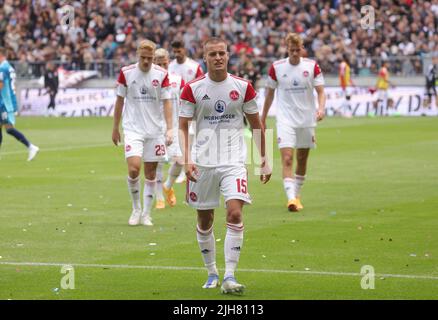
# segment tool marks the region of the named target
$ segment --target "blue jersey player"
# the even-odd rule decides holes
[[[15,71],[11,64],[6,59],[6,50],[2,47],[0,47],[0,147],[2,143],[2,127],[4,126],[7,133],[14,137],[28,148],[29,151],[28,156],[28,161],[31,161],[35,157],[39,150],[38,147],[30,143],[27,139],[21,132],[14,128],[15,122],[15,112],[17,112],[17,103],[15,91]]]

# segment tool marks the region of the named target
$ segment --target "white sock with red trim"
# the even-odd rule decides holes
[[[160,162],[157,164],[156,175],[156,197],[157,201],[164,201],[164,197],[162,189],[163,185],[163,164],[164,163]]]
[[[241,248],[243,244],[243,232],[244,228],[243,223],[235,224],[227,223],[227,232],[225,238],[224,244],[225,264],[225,270],[224,279],[228,277],[234,277],[234,273],[237,267],[238,262],[240,257]]]
[[[128,176],[127,175],[127,180],[128,190],[130,194],[131,197],[133,210],[141,210],[141,204],[140,185],[140,176],[139,176],[135,178],[134,179]]]
[[[300,192],[305,180],[305,176],[303,176],[295,174],[294,179],[294,183],[293,187],[294,191],[294,198],[298,197],[300,196]]]
[[[207,268],[209,275],[214,274],[218,275],[218,271],[216,265],[216,256],[215,239],[213,231],[213,226],[207,230],[201,230],[198,224],[197,229],[197,238],[198,242],[202,255],[205,267]]]

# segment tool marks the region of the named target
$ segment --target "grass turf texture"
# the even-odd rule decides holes
[[[183,204],[185,185],[176,185],[177,207],[153,211],[154,227],[130,227],[127,223],[131,209],[126,183],[126,166],[123,159],[123,147],[115,148],[111,142],[112,118],[18,118],[18,129],[42,149],[34,162],[26,162],[27,150],[4,132],[0,156],[0,299],[424,299],[436,299],[438,295],[438,182],[438,118],[389,118],[325,119],[317,129],[318,149],[311,151],[307,179],[301,195],[305,209],[299,213],[289,213],[286,209],[278,150],[275,145],[274,175],[268,185],[263,186],[255,176],[249,176],[249,190],[253,198],[253,205],[244,208],[245,238],[236,278],[248,287],[243,297],[222,296],[219,290],[205,290],[201,288],[206,278],[195,235],[196,217],[194,210]],[[75,266],[75,290],[52,290],[61,286],[61,266],[4,265],[5,262],[35,262],[103,265],[101,266]],[[223,244],[225,232],[224,208],[216,210],[215,231],[217,241],[217,262],[223,276]],[[361,290],[360,268],[364,265],[372,265],[377,273],[374,290]],[[104,265],[196,267],[190,270],[118,268]],[[380,274],[427,276],[436,278],[399,278]],[[317,271],[340,273],[336,274],[316,274]],[[285,270],[291,273],[272,272],[268,270]]]

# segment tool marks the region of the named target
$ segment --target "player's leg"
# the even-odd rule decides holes
[[[142,209],[141,204],[140,181],[140,170],[142,161],[140,156],[131,156],[126,159],[128,167],[128,175],[127,180],[128,190],[131,198],[132,204],[132,212],[128,222],[130,226],[131,225],[138,225],[140,222]]]
[[[174,137],[173,143],[167,148],[168,152],[168,156],[173,158],[172,164],[170,165],[166,182],[163,185],[163,191],[167,202],[172,207],[176,205],[176,198],[173,186],[177,179],[181,173],[185,174],[182,169],[183,167],[182,153],[179,144],[178,134],[177,133]]]
[[[20,142],[25,145],[28,149],[28,159],[26,160],[31,161],[36,156],[40,148],[36,146],[29,142],[27,138],[18,130],[14,127],[15,121],[15,116],[13,112],[10,112],[6,114],[6,119],[2,120],[6,122],[5,125],[4,124],[7,133],[15,138]],[[3,117],[4,112],[1,116]]]
[[[158,162],[144,162],[145,185],[144,186],[143,200],[142,225],[152,226],[151,212],[153,203],[154,197],[156,193],[156,171]]]
[[[306,176],[307,166],[307,162],[310,149],[316,148],[315,137],[315,128],[297,128],[296,131],[297,140],[296,159],[296,167],[294,176],[292,192],[292,196],[294,200],[288,202],[288,209],[291,211],[298,211],[304,208],[301,203],[301,189],[304,183]]]
[[[225,265],[225,269],[224,280],[221,289],[223,293],[242,293],[244,289],[243,285],[237,282],[235,276],[235,272],[239,261],[243,243],[244,233],[243,216],[242,209],[244,203],[251,204],[251,199],[248,192],[247,175],[246,167],[235,166],[237,167],[226,167],[216,169],[221,172],[221,191],[225,199],[227,214],[226,218],[227,226],[227,230],[224,243]]]
[[[215,243],[216,243],[213,231],[214,209],[210,209],[206,210],[197,210],[197,239],[204,263],[205,267],[207,268],[208,276],[207,280],[203,286],[204,289],[216,288],[219,284],[219,278],[218,271],[216,265],[216,250]]]
[[[159,162],[157,166],[156,173],[156,209],[163,209],[165,208],[165,204],[163,192],[163,162]]]
[[[278,146],[280,150],[282,166],[282,174],[284,190],[286,194],[288,202],[294,198],[292,193],[293,187],[293,167],[294,149],[296,146],[296,134],[295,129],[278,121],[277,122],[277,140]]]

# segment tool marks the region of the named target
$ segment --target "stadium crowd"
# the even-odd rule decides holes
[[[7,47],[9,60],[14,61],[19,76],[39,76],[44,73],[45,62],[55,59],[67,69],[88,69],[101,71],[104,76],[115,76],[122,65],[135,61],[136,39],[145,38],[153,40],[160,46],[170,50],[170,43],[177,38],[183,40],[190,56],[203,65],[201,43],[210,36],[221,36],[231,44],[230,71],[244,76],[254,81],[267,70],[271,61],[286,56],[284,37],[290,30],[303,36],[307,55],[316,59],[325,73],[335,73],[344,52],[349,57],[353,74],[365,74],[376,73],[382,61],[390,60],[390,73],[404,75],[422,73],[421,57],[428,53],[438,52],[438,1],[386,0],[319,1],[313,0],[288,1],[186,0],[159,1],[111,0],[84,0],[68,1],[46,0],[0,0],[0,45]],[[370,4],[375,10],[375,28],[366,30],[361,27],[361,7]],[[68,22],[68,27],[62,25],[62,8],[67,5],[74,7],[74,19]],[[115,65],[100,63],[112,59]],[[410,56],[410,59],[393,59],[400,56]]]

